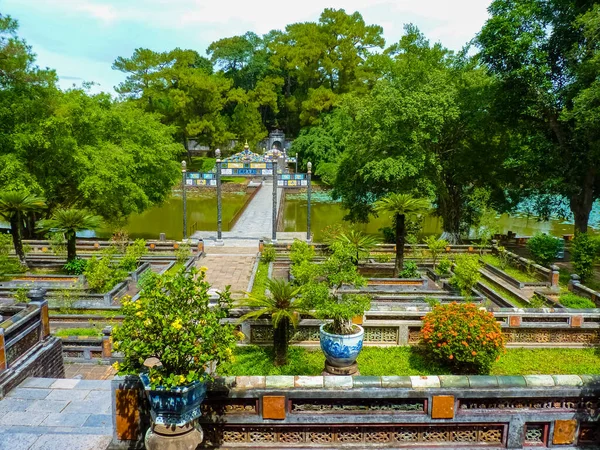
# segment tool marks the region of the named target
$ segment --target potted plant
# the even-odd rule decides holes
[[[200,417],[200,405],[206,393],[206,382],[211,378],[212,370],[221,361],[231,359],[236,337],[233,324],[223,323],[232,301],[228,290],[220,294],[220,300],[217,305],[209,306],[209,283],[205,281],[205,271],[193,269],[189,272],[181,271],[159,275],[153,274],[143,282],[143,287],[138,300],[125,299],[122,303],[124,319],[122,324],[113,330],[113,349],[123,354],[122,362],[114,364],[119,374],[139,374],[144,385],[150,402],[152,419],[155,424],[182,426]],[[155,362],[148,368],[144,368],[144,363],[151,359]]]
[[[326,358],[326,367],[328,371],[353,366],[363,345],[364,329],[352,321],[353,317],[362,316],[370,307],[370,297],[362,294],[347,293],[341,288],[350,285],[357,289],[365,284],[365,280],[358,273],[355,263],[356,254],[353,248],[340,242],[333,242],[330,246],[331,254],[320,264],[303,264],[303,284],[301,290],[307,308],[311,309],[317,318],[331,321],[320,325],[320,343]]]

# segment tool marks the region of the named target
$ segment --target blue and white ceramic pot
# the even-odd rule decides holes
[[[201,411],[200,406],[206,396],[206,383],[202,382],[196,382],[185,386],[172,389],[157,388],[153,390],[150,385],[150,381],[146,373],[141,373],[140,378],[144,386],[150,404],[152,421],[156,424],[171,426],[183,426],[193,421],[201,416]]]
[[[325,355],[328,363],[334,367],[347,367],[355,363],[358,355],[362,349],[364,334],[364,329],[356,324],[355,327],[359,328],[360,332],[350,335],[341,335],[329,333],[323,330],[326,324],[320,326],[320,342],[321,348]]]

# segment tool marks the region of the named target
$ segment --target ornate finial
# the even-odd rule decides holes
[[[249,145],[247,139],[245,142],[244,149],[247,150],[249,149]]]

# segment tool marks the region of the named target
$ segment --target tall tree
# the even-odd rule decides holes
[[[561,194],[569,200],[570,208],[575,218],[575,231],[585,233],[594,201],[600,197],[600,155],[597,143],[589,132],[586,117],[594,116],[594,102],[587,102],[597,85],[598,67],[593,65],[598,53],[598,9],[594,0],[494,0],[489,8],[490,17],[477,37],[481,60],[501,82],[495,106],[499,113],[523,138],[521,147],[512,159],[527,177],[520,176],[519,184],[535,192]]]
[[[90,214],[84,210],[70,208],[72,209],[60,209],[56,210],[51,218],[40,222],[40,228],[49,231],[63,232],[67,240],[67,262],[71,262],[77,258],[76,249],[76,233],[79,231],[90,230],[94,230],[100,227],[101,223],[101,217]]]

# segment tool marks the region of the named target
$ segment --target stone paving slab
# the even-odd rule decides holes
[[[0,401],[0,450],[106,450],[111,440],[113,431],[110,381],[106,380],[28,378]]]

